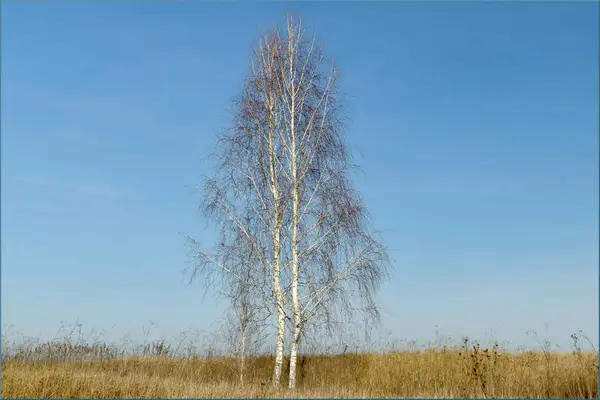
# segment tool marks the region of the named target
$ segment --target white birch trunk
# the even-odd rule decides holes
[[[289,47],[290,65],[290,89],[291,94],[290,109],[290,125],[291,153],[291,158],[290,162],[292,182],[292,222],[293,226],[292,239],[292,280],[291,284],[292,294],[294,326],[294,330],[290,353],[289,388],[296,388],[296,368],[301,326],[301,314],[300,301],[298,293],[299,277],[299,260],[298,239],[299,217],[300,206],[297,157],[297,134],[295,125],[296,99],[294,76],[294,41],[295,39],[292,35],[293,30],[290,29]]]
[[[290,354],[290,363],[289,388],[295,388],[296,384],[296,373],[297,357],[301,328],[301,307],[298,293],[299,273],[298,238],[299,204],[298,187],[297,182],[294,182],[293,195],[293,237],[292,241],[293,245],[292,254],[292,283],[291,287],[292,291],[293,313],[294,323],[294,330]],[[294,181],[296,181],[295,154],[292,157],[292,170]],[[292,140],[292,148],[294,152],[295,145],[295,140]]]
[[[283,353],[285,337],[285,321],[284,298],[279,281],[279,263],[277,261],[274,282],[275,280],[275,285],[277,312],[277,327],[276,350],[275,366],[273,378],[273,385],[277,387],[280,383],[283,363]]]
[[[281,222],[280,197],[275,165],[275,151],[273,119],[273,104],[271,99],[270,110],[269,148],[270,160],[271,188],[274,204],[274,216],[273,243],[274,249],[273,278],[274,290],[276,298],[277,318],[276,357],[273,379],[273,385],[277,387],[280,383],[283,363],[283,353],[285,337],[285,322],[284,295],[280,284],[281,266],[280,258],[281,252]]]

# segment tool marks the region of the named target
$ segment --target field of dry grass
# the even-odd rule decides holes
[[[487,349],[465,343],[454,348],[446,347],[378,354],[369,353],[303,357],[299,364],[299,387],[294,391],[273,389],[269,382],[273,365],[272,357],[253,357],[247,360],[245,385],[239,383],[238,361],[234,358],[220,358],[206,359],[195,357],[180,359],[157,356],[135,357],[103,354],[101,349],[95,349],[95,359],[85,361],[76,357],[65,357],[70,352],[79,351],[70,344],[37,349],[38,358],[12,356],[2,360],[2,397],[7,398],[124,398],[139,398],[328,397],[427,397],[431,398],[450,397],[468,398],[497,397],[546,398],[598,398],[598,352],[575,351],[571,353],[535,352],[504,352],[495,347]],[[59,351],[62,357],[56,357]]]

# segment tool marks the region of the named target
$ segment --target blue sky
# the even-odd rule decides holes
[[[363,171],[355,178],[396,267],[380,295],[384,330],[396,337],[427,340],[435,330],[453,336],[492,337],[527,345],[526,329],[535,329],[566,346],[571,332],[582,329],[598,343],[598,3],[337,3],[81,2],[2,2],[2,324],[33,336],[52,337],[61,322],[79,320],[86,328],[104,328],[112,335],[142,336],[141,325],[156,321],[156,335],[172,336],[191,327],[208,330],[222,308],[209,298],[202,300],[200,285],[188,285],[182,273],[186,261],[181,231],[210,244],[213,234],[195,210],[199,197],[191,191],[209,167],[202,158],[215,142],[215,133],[229,126],[228,109],[248,69],[249,50],[261,32],[284,22],[286,9],[300,15],[339,66],[350,124],[346,139]]]

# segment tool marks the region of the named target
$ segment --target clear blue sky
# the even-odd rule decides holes
[[[189,286],[181,273],[186,262],[181,231],[209,243],[214,235],[195,210],[199,198],[190,192],[209,168],[202,160],[215,141],[215,132],[228,127],[228,109],[248,69],[249,49],[263,30],[284,22],[286,9],[298,14],[338,64],[351,124],[346,138],[365,174],[355,178],[394,261],[395,270],[380,295],[385,330],[397,337],[429,339],[435,330],[454,336],[464,334],[527,343],[526,329],[535,329],[566,346],[570,333],[582,329],[598,342],[598,3],[344,3],[210,3],[190,2],[2,2],[2,323],[32,336],[52,336],[62,320],[73,323],[77,318],[88,328],[103,328],[117,336],[127,332],[139,339],[142,325],[155,320],[158,335],[173,336],[189,327],[208,329],[221,310],[210,297],[202,301],[200,284]]]

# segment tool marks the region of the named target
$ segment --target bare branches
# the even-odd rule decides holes
[[[359,312],[375,321],[378,316],[374,296],[388,265],[387,252],[370,231],[368,213],[350,178],[349,156],[344,140],[344,116],[337,98],[338,70],[326,58],[313,36],[308,40],[300,23],[289,17],[284,35],[277,29],[263,37],[253,51],[250,64],[251,71],[234,103],[232,130],[220,136],[215,155],[217,161],[215,176],[205,181],[202,213],[217,223],[219,235],[216,246],[210,251],[201,248],[196,241],[188,237],[188,246],[195,266],[194,275],[203,276],[207,284],[219,284],[238,312],[238,321],[245,321],[257,311],[263,319],[275,315],[277,330],[274,384],[278,384],[281,375],[286,321],[292,322],[292,334],[289,387],[294,387],[296,362],[300,339],[314,326],[323,325],[332,329],[339,320]]]
[[[305,324],[324,322],[332,327],[338,314],[352,314],[356,302],[362,303],[364,310],[375,310],[373,295],[385,271],[388,256],[384,248],[370,234],[367,227],[368,215],[349,178],[348,154],[343,139],[343,116],[336,98],[338,72],[332,65],[330,71],[325,68],[326,59],[314,40],[307,41],[300,24],[289,18],[287,25],[287,38],[282,38],[278,30],[266,41],[273,57],[263,58],[263,65],[271,69],[267,76],[275,78],[269,81],[269,110],[276,114],[279,148],[271,147],[271,166],[276,165],[282,169],[278,176],[286,179],[277,183],[278,194],[289,199],[277,205],[284,207],[285,219],[288,223],[287,230],[283,231],[285,245],[284,253],[289,257],[282,272],[289,271],[289,281],[282,293],[290,297],[294,324],[290,368],[290,387],[295,386],[295,361],[299,341]],[[369,312],[374,318],[377,312]]]

